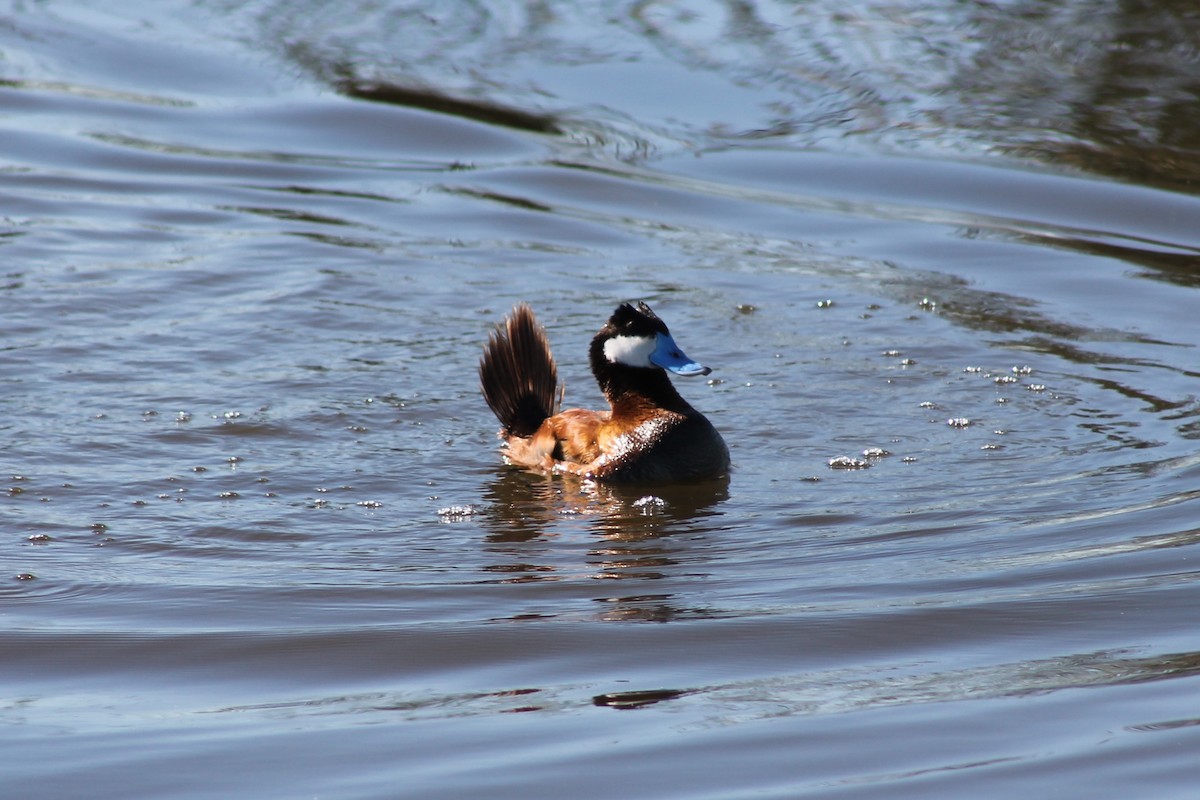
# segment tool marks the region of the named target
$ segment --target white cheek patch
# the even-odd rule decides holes
[[[634,367],[648,368],[653,366],[649,357],[655,352],[657,345],[657,337],[643,337],[619,336],[608,340],[604,345],[604,354],[609,362]]]

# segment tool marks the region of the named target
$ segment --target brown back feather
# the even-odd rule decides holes
[[[481,388],[487,404],[500,421],[506,433],[521,437],[531,436],[545,419],[555,414],[557,381],[556,367],[544,329],[538,323],[530,307],[522,303],[515,307],[513,313],[490,335],[480,363]]]

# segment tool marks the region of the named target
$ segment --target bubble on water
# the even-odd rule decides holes
[[[759,309],[755,306],[747,303],[743,303],[738,305],[735,307],[738,312],[742,314],[751,314],[757,311]]]
[[[646,495],[633,502],[633,507],[639,510],[645,515],[649,515],[653,514],[667,506],[667,502],[660,497],[653,495]]]
[[[177,423],[185,423],[190,422],[192,418],[192,413],[185,411],[180,411],[176,413],[175,419]]]
[[[901,366],[912,366],[917,363],[915,359],[909,358],[904,358],[899,362]]]
[[[882,351],[881,355],[885,357],[898,357],[902,355],[902,351],[895,349],[891,349]]]
[[[871,447],[863,450],[862,455],[867,458],[882,458],[891,455],[891,452],[883,448],[877,447]]]
[[[816,302],[816,307],[821,309],[830,308],[834,306],[835,302],[831,299],[824,299]]]
[[[919,308],[926,311],[931,311],[935,310],[937,306],[937,302],[931,298],[925,297],[920,300],[918,304]]]
[[[997,376],[993,379],[996,384],[1012,384],[1018,382],[1018,378],[1010,375],[1000,375],[1002,376]]]
[[[356,505],[372,510],[375,510],[383,507],[383,503],[379,501],[371,500],[358,501]]]
[[[910,456],[906,456],[901,459],[901,463],[915,463],[918,459],[915,457]]]
[[[473,505],[468,504],[466,505],[454,505],[445,507],[438,509],[437,514],[442,521],[457,521],[465,519],[480,513],[480,509]]]
[[[974,366],[968,366],[963,369],[963,372],[971,374],[980,373],[984,372],[984,369],[982,367]]]
[[[241,412],[237,411],[227,411],[222,414],[222,417],[227,420],[239,419],[243,416]]]
[[[35,544],[43,544],[51,541],[51,537],[47,534],[43,533],[32,534],[27,537],[28,541]]]
[[[946,423],[951,427],[958,428],[966,428],[972,424],[970,419],[965,417],[960,417],[954,418],[947,419]]]
[[[1030,391],[1035,392],[1042,392],[1046,390],[1046,386],[1043,384],[1029,384],[1025,387]]]
[[[990,451],[999,450],[1004,449],[1004,445],[999,444],[995,443],[986,443],[980,447],[981,450]]]
[[[1027,365],[1018,366],[1014,365],[1011,370],[1014,374],[1021,375],[1030,375],[1033,371],[1031,367]]]
[[[930,409],[934,409],[938,408],[937,404],[931,401],[924,401],[919,404],[919,408]]]
[[[226,491],[218,494],[218,498],[227,500],[236,499],[240,498],[241,496],[238,492],[234,491]]]
[[[31,573],[23,572],[21,573],[16,573],[15,578],[19,581],[30,581],[36,579],[36,575]]]
[[[869,461],[848,456],[838,456],[828,460],[827,464],[832,469],[848,469],[848,470],[869,468],[872,464]]]

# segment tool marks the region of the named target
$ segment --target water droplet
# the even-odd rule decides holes
[[[444,521],[453,521],[465,519],[481,512],[474,505],[455,505],[438,509],[437,514]]]
[[[645,515],[650,515],[666,507],[668,503],[660,497],[652,495],[646,495],[633,502],[633,507],[640,510]]]
[[[862,459],[858,459],[848,456],[839,456],[828,460],[828,466],[832,469],[865,469],[871,467],[871,462]]]

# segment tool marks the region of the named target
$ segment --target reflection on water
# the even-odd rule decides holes
[[[286,55],[317,78],[355,95],[477,117],[482,109],[496,108],[498,123],[552,132],[554,112],[603,105],[574,126],[595,126],[585,140],[627,155],[656,155],[663,148],[707,149],[766,142],[796,147],[845,147],[987,154],[1002,152],[1189,192],[1200,175],[1196,130],[1200,130],[1200,50],[1194,41],[1200,13],[1188,4],[1094,0],[1024,0],[1012,3],[935,3],[894,0],[858,10],[833,2],[790,3],[770,0],[683,6],[638,3],[614,10],[609,3],[574,2],[551,10],[535,2],[497,8],[468,3],[416,4],[324,4],[278,0],[249,4],[209,0],[204,6],[254,25],[256,43],[270,48],[286,42]],[[614,74],[631,62],[670,92],[623,81],[614,93],[597,85],[604,66]],[[722,106],[740,113],[706,121],[707,108],[692,108],[694,98],[720,95]]]
[[[506,560],[486,566],[485,571],[502,576],[501,583],[586,580],[600,581],[599,588],[611,581],[659,581],[672,578],[696,579],[705,576],[705,568],[675,537],[720,536],[720,505],[729,498],[729,479],[682,485],[643,487],[613,486],[580,480],[572,476],[549,476],[511,468],[499,468],[499,473],[484,491],[487,507],[479,519],[487,532],[488,553]],[[598,589],[604,593],[593,600],[602,606],[596,618],[608,621],[642,621],[665,622],[683,617],[714,616],[713,610],[679,606],[672,592],[655,592],[649,587],[632,592],[615,591],[615,586]],[[551,542],[562,537],[584,537],[583,548],[569,548],[579,554],[577,561],[565,561],[560,548],[539,549],[529,546],[537,541]],[[541,551],[546,558],[542,564],[533,559]]]
[[[579,528],[602,536],[609,542],[637,543],[699,529],[700,521],[719,515],[718,506],[729,498],[729,479],[676,485],[632,486],[602,484],[577,479],[571,476],[545,475],[513,468],[502,468],[483,494],[490,507],[482,520],[492,542],[521,542],[543,536],[560,525],[564,518],[577,520]]]

